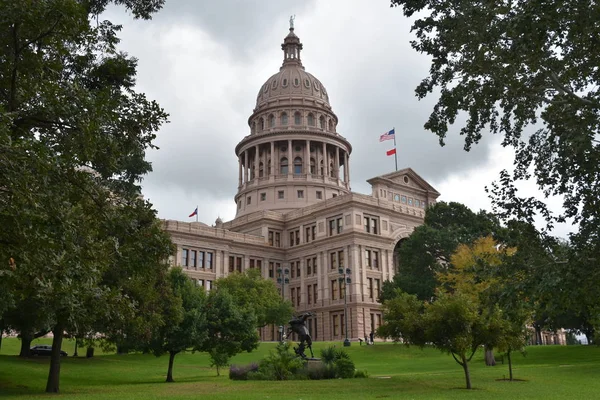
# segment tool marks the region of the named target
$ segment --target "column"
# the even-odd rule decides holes
[[[310,171],[310,140],[306,140],[306,142],[305,147],[306,145],[305,152],[305,163],[304,161],[305,168],[305,172],[308,176],[311,172]]]
[[[292,140],[288,140],[288,179],[293,179],[293,163],[292,156],[293,158],[292,147]]]
[[[275,175],[274,170],[276,167],[275,148],[274,149],[275,144],[273,141],[269,144],[271,144],[271,156],[270,154],[271,160],[271,165],[269,169],[269,172],[270,176],[274,176]]]
[[[244,183],[248,183],[248,150],[245,150],[244,153]]]
[[[336,146],[335,163],[334,167],[336,172],[335,173],[335,177],[339,182],[340,175],[339,177],[340,165],[340,159],[339,148],[340,147]]]
[[[324,175],[328,177],[329,175],[329,165],[328,161],[326,144],[327,143],[323,142],[323,159],[324,171]]]
[[[241,156],[238,156],[239,176],[238,182],[238,186],[241,187],[242,185],[242,163]]]
[[[348,153],[347,151],[344,151],[344,180],[348,188],[349,188],[349,175],[348,164],[349,160]]]
[[[255,181],[258,182],[259,176],[259,145],[256,145],[255,148],[255,154],[254,175]],[[264,172],[264,168],[263,166],[263,170]]]

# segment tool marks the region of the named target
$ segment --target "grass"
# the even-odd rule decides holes
[[[422,350],[389,343],[378,343],[374,346],[362,346],[354,342],[348,350],[358,369],[368,371],[370,375],[368,379],[275,382],[229,381],[226,368],[218,378],[215,369],[209,368],[207,354],[181,354],[176,357],[174,368],[175,383],[164,383],[169,358],[140,354],[121,355],[96,353],[93,359],[66,357],[61,364],[61,399],[186,399],[199,398],[222,399],[415,399],[532,399],[597,398],[600,388],[600,348],[589,346],[556,346],[528,347],[526,357],[513,355],[515,378],[524,380],[517,382],[502,381],[508,374],[508,365],[484,366],[482,354],[476,355],[471,364],[473,391],[466,391],[462,369],[451,357],[433,349]],[[47,357],[17,358],[20,342],[16,339],[4,339],[0,353],[0,397],[10,399],[55,398],[44,393],[49,361]],[[255,352],[238,355],[231,361],[237,365],[259,360],[275,347],[274,343],[263,343]],[[316,354],[331,343],[316,342],[314,346]],[[67,341],[63,349],[73,354],[73,342]],[[44,339],[34,342],[45,344],[51,341]]]

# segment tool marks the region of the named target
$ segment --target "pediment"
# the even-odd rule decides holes
[[[401,187],[414,189],[431,193],[437,197],[441,194],[434,188],[411,168],[406,168],[370,179],[367,181],[371,184],[383,181],[387,186],[400,188]]]

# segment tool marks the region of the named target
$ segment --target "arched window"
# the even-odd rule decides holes
[[[296,157],[294,160],[294,174],[301,174],[302,172],[302,160],[300,157]]]
[[[316,159],[312,158],[310,160],[310,172],[311,174],[315,174],[316,173],[316,169],[315,160]]]
[[[314,116],[311,112],[310,114],[309,112],[307,120],[308,121],[308,125],[310,126],[314,126],[315,125],[315,121]]]
[[[270,114],[269,117],[269,128],[273,128],[275,125],[275,116],[272,114]]]
[[[301,123],[301,114],[298,112],[297,111],[294,115],[294,124],[296,125],[300,125]]]
[[[333,179],[335,177],[335,173],[333,163],[330,163],[329,165],[330,175]]]
[[[321,116],[319,120],[320,126],[321,129],[325,129],[326,124],[324,116]]]
[[[250,178],[248,179],[252,180],[256,178],[256,173],[255,164],[253,163],[251,164],[250,173]]]
[[[323,160],[320,160],[320,175],[322,175],[323,177],[324,173],[324,165]]]
[[[332,120],[329,120],[329,128],[328,130],[332,132],[334,131],[333,123]]]
[[[282,157],[280,161],[280,174],[283,175],[287,175],[288,173],[288,160],[286,157]]]
[[[270,176],[271,170],[271,159],[269,159],[267,165],[267,167],[266,176]]]
[[[259,165],[259,178],[265,177],[264,176],[264,166],[263,162],[260,162]]]
[[[259,126],[261,131],[265,129],[265,122],[263,118],[261,117],[259,122]]]
[[[288,125],[288,117],[287,112],[286,114],[285,112],[281,114],[281,125]]]

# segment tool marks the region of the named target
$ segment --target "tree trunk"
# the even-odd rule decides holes
[[[217,372],[217,376],[220,376],[220,369],[219,365],[216,365]]]
[[[92,358],[94,355],[94,348],[92,347],[88,347],[86,353],[86,358]]]
[[[466,388],[468,389],[472,389],[470,375],[468,364],[468,362],[466,356],[462,355],[461,357],[462,365],[464,370],[466,382]]]
[[[511,352],[509,349],[507,352],[507,356],[509,368],[509,380],[512,381],[513,381],[513,374],[511,358]]]
[[[2,347],[2,343],[4,328],[4,319],[0,319],[0,351]]]
[[[541,327],[538,325],[536,325],[534,326],[536,338],[536,345],[542,345]]]
[[[73,357],[78,357],[78,341],[76,337],[75,340],[75,346],[74,350]]]
[[[47,382],[46,391],[48,393],[58,393],[59,391],[60,368],[61,350],[62,342],[64,333],[62,325],[58,324],[53,331],[54,336],[52,344],[52,349],[49,374]]]
[[[173,371],[173,367],[174,359],[177,353],[175,352],[169,352],[170,356],[169,357],[169,361],[168,372],[166,382],[174,382],[172,373]]]
[[[21,348],[20,352],[19,357],[30,357],[31,355],[30,349],[31,345],[31,343],[33,340],[33,335],[32,335],[28,333],[24,334],[25,333],[21,333],[20,337],[21,341]]]
[[[496,365],[496,361],[494,356],[493,349],[492,347],[487,347],[486,345],[485,350],[485,362],[486,366],[494,366]]]

